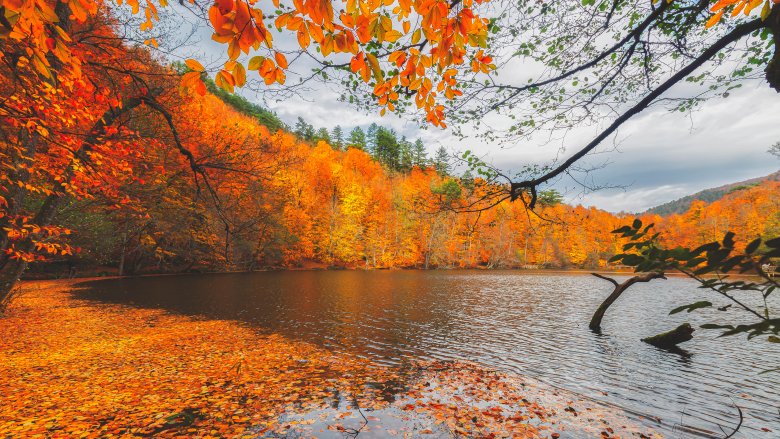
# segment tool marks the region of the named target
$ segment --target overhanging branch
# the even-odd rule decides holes
[[[694,72],[727,46],[752,33],[766,26],[765,22],[760,19],[756,19],[737,26],[728,33],[715,42],[689,64],[668,79],[626,111],[590,142],[564,162],[550,171],[534,179],[511,183],[510,190],[512,200],[517,199],[524,190],[529,190],[531,194],[530,208],[534,208],[537,200],[536,189],[539,185],[559,176],[596,147],[604,140],[614,133],[622,124],[641,112],[672,87]],[[779,13],[775,10],[772,15],[776,17]]]

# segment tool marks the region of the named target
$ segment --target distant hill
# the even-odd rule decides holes
[[[674,214],[681,214],[687,211],[691,205],[693,201],[698,200],[710,203],[718,200],[728,193],[758,185],[764,181],[780,181],[780,170],[767,176],[755,178],[714,188],[704,190],[658,206],[650,208],[643,213],[648,214],[656,214],[662,216],[668,216]]]

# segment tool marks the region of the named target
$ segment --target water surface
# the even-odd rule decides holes
[[[591,276],[574,274],[531,274],[511,271],[297,271],[148,277],[87,282],[78,294],[88,299],[161,309],[208,318],[241,320],[260,330],[318,344],[334,351],[358,355],[392,367],[416,359],[470,360],[509,372],[522,374],[624,409],[630,416],[671,437],[724,437],[738,420],[735,402],[745,411],[745,423],[736,437],[774,438],[780,435],[780,373],[757,375],[762,370],[780,365],[780,348],[759,340],[747,342],[742,337],[716,338],[717,332],[699,330],[681,353],[664,351],[640,342],[640,338],[666,331],[686,321],[696,327],[703,323],[720,321],[726,314],[713,309],[668,316],[670,308],[703,299],[722,304],[687,278],[673,278],[633,286],[608,311],[601,336],[586,328],[592,312],[611,290],[611,284]],[[741,316],[738,311],[728,313],[729,318]]]

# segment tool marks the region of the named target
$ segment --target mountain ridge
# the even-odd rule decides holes
[[[724,196],[734,191],[751,187],[766,181],[780,181],[780,169],[766,176],[758,177],[703,190],[657,206],[652,207],[639,214],[641,215],[650,214],[656,214],[663,217],[686,212],[690,207],[693,201],[698,200],[710,203],[719,200]]]

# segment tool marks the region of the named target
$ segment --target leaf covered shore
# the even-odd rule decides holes
[[[503,437],[556,438],[570,434],[600,437],[660,437],[626,419],[620,412],[587,400],[573,400],[571,394],[539,385],[528,379],[494,372],[469,363],[426,362],[399,368],[379,367],[368,360],[329,352],[317,346],[271,334],[262,334],[237,322],[205,320],[153,310],[93,303],[71,297],[74,281],[36,281],[23,284],[23,293],[0,321],[0,437],[204,437],[340,437],[357,434],[367,437]]]

